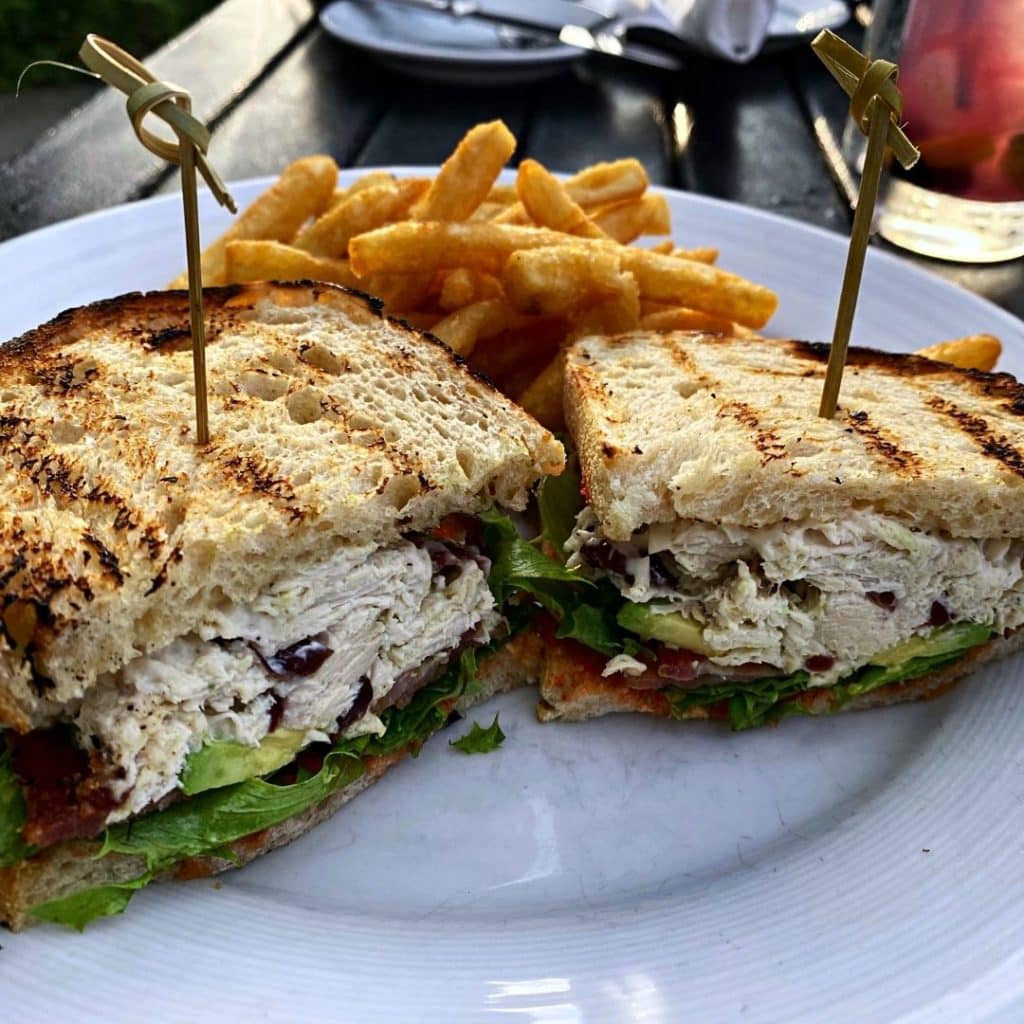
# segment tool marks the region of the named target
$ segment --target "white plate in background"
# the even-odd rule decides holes
[[[1020,1020],[1024,1014],[1024,715],[1021,658],[985,669],[940,701],[825,719],[790,719],[776,728],[734,735],[718,723],[674,723],[621,715],[581,725],[536,723],[529,692],[506,696],[470,716],[486,723],[497,708],[508,739],[498,752],[466,758],[447,746],[469,723],[440,736],[331,820],[297,842],[217,881],[152,886],[135,896],[125,916],[92,924],[83,935],[46,925],[0,939],[1,1017],[15,1021],[164,1021],[527,1022],[933,1021]],[[159,288],[184,262],[179,200],[165,196],[59,224],[0,244],[0,274],[5,283],[0,336],[15,335],[69,306],[133,289]],[[722,266],[777,289],[782,300],[771,330],[780,336],[829,337],[846,249],[845,238],[775,216],[701,197],[668,192],[680,244],[719,246]],[[982,330],[1003,337],[1003,368],[1024,374],[1024,323],[977,297],[884,253],[869,253],[853,340],[899,351]],[[210,239],[230,218],[202,194],[203,233]],[[242,205],[268,184],[263,179],[232,190]]]

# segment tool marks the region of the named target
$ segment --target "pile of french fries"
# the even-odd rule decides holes
[[[203,279],[207,286],[265,280],[321,280],[357,288],[383,299],[385,311],[437,336],[552,430],[562,429],[562,354],[567,343],[584,334],[615,334],[630,330],[698,330],[750,335],[764,326],[776,308],[777,296],[772,290],[718,268],[716,248],[677,248],[670,237],[646,247],[630,244],[645,236],[672,236],[670,211],[664,196],[649,190],[646,171],[635,158],[592,165],[561,181],[534,159],[521,161],[514,186],[496,182],[516,147],[516,140],[501,120],[471,128],[434,178],[395,178],[387,172],[369,172],[346,188],[338,189],[338,167],[329,156],[315,155],[296,160],[202,255]],[[962,364],[991,357],[991,348],[967,351],[962,342],[945,342],[941,358]],[[187,286],[184,274],[171,287]]]

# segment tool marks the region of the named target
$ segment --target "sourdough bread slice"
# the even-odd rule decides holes
[[[113,853],[98,859],[99,840],[75,840],[56,845],[12,867],[0,870],[0,922],[17,931],[34,921],[28,912],[37,905],[100,886],[126,882],[143,874],[146,869],[144,858]],[[162,877],[183,880],[211,876],[242,865],[297,838],[325,820],[383,776],[389,768],[405,758],[411,747],[385,757],[366,758],[361,778],[288,820],[231,844],[232,859],[215,856],[196,857],[179,862]],[[521,633],[480,663],[477,678],[478,686],[461,698],[455,709],[462,713],[494,696],[538,680],[541,650],[539,637],[531,633]]]
[[[45,723],[104,674],[191,631],[217,604],[248,603],[273,580],[319,561],[345,542],[385,542],[432,526],[448,513],[477,511],[496,502],[518,509],[539,476],[561,470],[563,451],[551,434],[470,371],[442,343],[382,316],[377,301],[333,286],[298,282],[209,289],[205,296],[211,443],[195,446],[188,299],[183,291],[130,295],[70,311],[0,348],[0,723],[22,730]]]
[[[565,377],[565,405],[569,427],[579,452],[585,490],[607,536],[621,541],[646,524],[684,518],[759,527],[784,520],[841,518],[851,508],[865,508],[900,517],[910,525],[959,537],[1024,537],[1024,387],[1008,375],[968,371],[918,357],[851,348],[836,416],[829,421],[816,415],[829,348],[816,344],[692,333],[635,333],[616,337],[587,337],[568,349]]]

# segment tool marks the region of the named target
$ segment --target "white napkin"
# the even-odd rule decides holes
[[[618,0],[618,11],[630,27],[648,27],[672,31],[696,49],[716,57],[743,64],[756,56],[765,40],[776,4],[775,0]]]

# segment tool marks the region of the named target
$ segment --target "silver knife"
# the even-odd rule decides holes
[[[619,27],[620,19],[610,12],[611,8],[597,0],[590,0],[585,4],[562,0],[545,0],[534,9],[534,5],[517,0],[357,0],[364,6],[373,6],[378,3],[408,7],[458,19],[475,19],[510,28],[523,30],[552,43],[558,42],[581,50],[669,71],[680,71],[683,65],[676,54],[648,46],[626,41]]]

